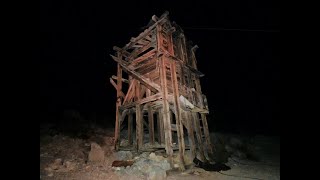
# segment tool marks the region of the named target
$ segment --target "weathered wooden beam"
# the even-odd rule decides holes
[[[143,118],[142,113],[141,106],[140,104],[136,104],[136,136],[137,148],[137,152],[143,145]],[[136,96],[138,99],[139,101],[140,97],[140,82],[138,81],[136,85]]]
[[[154,58],[148,60],[143,62],[144,63],[139,63],[138,65],[133,68],[131,69],[133,70],[137,70],[138,72],[140,68],[141,71],[141,68],[148,68],[150,66],[155,66],[156,64],[156,60],[157,60],[154,56]]]
[[[122,111],[121,115],[120,124],[120,128],[121,130],[121,126],[125,118],[129,111],[129,109],[124,109],[126,110]]]
[[[110,82],[114,87],[118,92],[117,88],[118,88],[116,83],[110,78]],[[125,97],[124,93],[120,90],[119,92],[120,94],[119,95],[124,98]]]
[[[155,140],[154,135],[154,124],[153,111],[151,106],[148,102],[148,114],[149,130],[149,140],[151,145],[154,145]],[[146,96],[149,97],[151,96],[151,90],[147,89],[146,90]]]
[[[117,151],[120,145],[120,139],[119,141],[120,135],[120,124],[121,114],[119,108],[121,104],[121,100],[120,96],[122,87],[122,80],[121,82],[122,74],[122,69],[120,65],[118,63],[117,70],[117,78],[118,76],[117,83],[117,94],[116,111],[116,119],[115,126],[115,141],[114,146],[115,144],[115,148]]]
[[[180,103],[179,96],[179,92],[177,79],[176,72],[176,65],[175,61],[171,60],[171,81],[173,89],[174,108],[176,123],[177,128],[177,132],[179,148],[179,156],[180,164],[179,166],[181,170],[185,170],[185,162],[184,157],[185,149],[184,138],[182,121]]]
[[[132,137],[133,133],[133,114],[131,113],[129,113],[128,118],[128,137],[129,145],[132,145],[133,143],[133,135]]]
[[[161,99],[161,95],[160,93],[153,95],[152,95],[137,102],[140,104],[142,104],[150,102]]]
[[[161,143],[161,138],[160,125],[161,127],[160,121],[159,114],[160,113],[156,112],[156,116],[157,126],[157,132],[158,138],[157,136],[158,142],[160,145]]]
[[[158,111],[158,119],[160,123],[160,144],[164,144],[165,142],[164,126],[163,119],[163,110],[161,107]]]
[[[173,156],[172,144],[172,140],[171,123],[170,117],[169,113],[170,113],[168,100],[167,99],[168,92],[167,87],[167,83],[165,69],[165,62],[162,56],[161,58],[159,59],[161,64],[160,71],[160,79],[162,91],[163,107],[163,119],[165,136],[165,140],[166,152],[168,156],[169,162],[172,168],[174,167],[173,162],[172,156]]]
[[[154,122],[153,115],[153,111],[151,107],[152,106],[148,106],[148,112],[149,128],[149,134],[150,144],[153,145],[155,141],[154,134]]]
[[[154,49],[145,54],[133,60],[129,66],[127,67],[131,68],[135,65],[141,62],[142,61],[144,61],[148,59],[156,54],[156,49]]]
[[[126,45],[122,49],[126,50],[130,48],[130,45],[131,47],[134,43],[135,45],[135,42],[143,38],[149,34],[155,27],[158,27],[156,26],[166,20],[167,17],[169,13],[167,11],[162,18],[158,20],[151,26],[142,33],[139,34],[139,36],[133,39],[133,42],[131,42]]]
[[[128,58],[129,59],[134,59],[140,54],[144,52],[150,48],[155,46],[155,44],[156,43],[150,42],[143,47],[142,48],[138,48],[132,52]]]
[[[208,154],[210,154],[209,157],[213,155],[213,148],[210,140],[210,136],[208,127],[206,115],[205,114],[201,114],[202,124],[203,122],[203,128],[205,137],[206,145],[207,143]]]
[[[150,38],[150,35],[149,34],[144,37],[144,38],[149,41],[150,41],[154,40],[152,38],[152,33]]]
[[[129,80],[122,78],[122,80],[121,78],[122,82],[129,83]],[[117,80],[117,76],[112,75],[112,79]]]
[[[187,128],[188,136],[189,145],[191,149],[192,158],[194,158],[196,155],[196,147],[194,135],[194,126],[192,120],[191,114],[192,113],[184,111],[183,116],[186,120],[187,124]]]
[[[127,57],[130,56],[130,53],[125,50],[120,48],[116,46],[113,46],[113,50],[117,51]]]
[[[141,85],[140,99],[143,99],[144,95],[145,95],[146,91],[147,88],[145,86]]]
[[[136,148],[138,152],[139,150],[143,145],[143,124],[142,119],[141,106],[140,104],[136,104]]]
[[[122,68],[128,73],[142,83],[148,88],[152,91],[155,92],[160,91],[160,89],[159,85],[152,82],[148,79],[147,79],[138,73],[129,69],[122,61],[121,63],[121,60],[116,57],[111,55],[112,58],[119,63]]]
[[[205,75],[203,73],[192,67],[188,65],[184,66],[187,68],[197,76],[199,77],[203,77]]]
[[[135,87],[136,81],[134,79],[130,82],[132,83],[129,85],[128,91],[124,99],[123,104],[124,104],[132,98],[135,91]]]
[[[195,130],[198,144],[197,146],[199,150],[200,159],[201,161],[205,161],[206,159],[204,155],[204,152],[202,140],[202,135],[199,122],[198,114],[193,112],[192,115],[193,119],[193,123]]]
[[[140,39],[140,40],[135,43],[138,44],[139,44],[144,46],[148,44],[149,43],[151,42],[149,41],[147,41],[143,39]],[[144,37],[145,38],[147,35]]]

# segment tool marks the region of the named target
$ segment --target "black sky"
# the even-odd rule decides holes
[[[210,111],[210,127],[214,129],[222,129],[245,132],[259,132],[278,133],[279,131],[275,116],[278,110],[277,106],[276,87],[278,75],[277,61],[279,61],[278,53],[279,31],[276,6],[269,1],[174,1],[127,1],[48,1],[40,1],[39,17],[39,34],[41,40],[34,50],[34,57],[41,70],[39,78],[40,92],[43,102],[44,113],[51,115],[57,113],[66,108],[72,108],[77,106],[86,112],[96,111],[113,119],[115,111],[115,98],[116,92],[108,80],[111,75],[115,75],[116,69],[116,64],[108,55],[113,53],[112,46],[122,47],[133,37],[137,36],[142,31],[141,27],[147,25],[153,14],[159,16],[168,9],[170,20],[178,23],[185,31],[186,37],[200,47],[197,52],[198,69],[206,75],[201,80],[203,92],[207,95]]]

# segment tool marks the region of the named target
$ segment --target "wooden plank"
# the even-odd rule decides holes
[[[154,145],[155,140],[154,135],[154,124],[153,111],[150,105],[148,107],[148,112],[149,128],[149,140],[151,145]]]
[[[202,140],[202,135],[199,122],[198,114],[193,112],[192,111],[193,123],[196,134],[197,142],[198,142],[197,146],[199,150],[200,159],[201,161],[205,161],[206,159],[204,155],[204,152]]]
[[[174,60],[171,60],[171,81],[173,89],[174,108],[176,122],[179,150],[180,170],[185,170],[185,162],[184,158],[185,148],[184,136],[183,129],[180,104],[179,96],[179,92],[177,79],[176,72],[176,64]]]
[[[117,68],[117,78],[118,76],[117,83],[117,95],[116,110],[116,114],[115,131],[115,148],[117,151],[120,145],[120,124],[121,114],[119,108],[120,104],[121,106],[121,101],[120,94],[122,87],[122,80],[121,82],[122,74],[122,69],[120,65],[118,63]]]
[[[157,117],[156,119],[157,123],[157,132],[158,138],[157,136],[158,142],[160,145],[161,143],[161,134],[160,130],[161,126],[159,114],[159,112],[156,113]]]
[[[136,43],[140,45],[144,45],[144,46],[150,43],[150,41],[147,41],[143,39],[140,39],[140,40],[136,42]],[[145,38],[147,36],[146,34]]]
[[[159,144],[164,144],[165,142],[164,126],[163,119],[163,110],[161,107],[158,111],[158,116],[160,123],[160,139],[161,143]]]
[[[135,88],[134,89],[136,82],[134,79],[130,82],[130,83],[127,94],[124,99],[123,104],[127,102],[135,91],[134,92]]]
[[[138,101],[128,103],[122,106],[120,106],[121,111],[122,110],[134,107],[137,105],[135,104],[143,104],[154,101],[161,99],[162,97],[161,93],[159,93],[154,95],[153,95],[149,97],[139,100],[136,100]]]
[[[204,131],[205,139],[207,146],[209,158],[211,158],[213,154],[213,149],[210,139],[210,135],[209,133],[207,121],[206,114],[201,114],[201,118],[203,123],[203,127]]]
[[[120,128],[121,130],[121,126],[125,118],[129,111],[129,109],[124,109],[126,110],[122,111],[121,115],[120,124]],[[120,109],[120,111],[121,111],[121,110]]]
[[[118,87],[117,86],[115,82],[110,78],[110,83],[115,87],[116,91]],[[121,97],[125,97],[124,93],[120,90],[119,92]]]
[[[122,78],[121,77],[122,82],[129,83],[129,80]],[[117,76],[113,75],[112,74],[112,79],[117,80]]]
[[[144,77],[138,73],[129,69],[121,60],[116,57],[111,55],[112,58],[120,64],[123,69],[124,70],[129,74],[135,78],[142,83],[148,88],[152,91],[155,92],[160,91],[160,89],[159,85],[152,82],[148,79]]]
[[[152,41],[152,35],[150,34],[151,35],[146,35],[145,38],[146,40],[151,41]],[[151,37],[150,38],[150,36],[151,36]]]
[[[189,144],[191,151],[192,157],[193,159],[196,155],[196,147],[194,135],[194,126],[192,120],[191,113],[189,112],[184,112],[183,115],[184,118],[186,119],[187,125],[188,138]]]
[[[147,60],[156,54],[156,49],[154,49],[145,54],[133,60],[129,66],[127,67],[132,68],[139,63],[143,61]]]
[[[144,142],[143,135],[143,116],[142,111],[141,104],[137,103],[136,106],[136,121],[137,127],[136,125],[137,131],[137,148],[138,152],[139,150],[143,145],[143,140]],[[141,90],[140,83],[141,82],[137,81],[136,86],[136,95],[138,102],[140,99],[140,92]]]
[[[148,61],[143,61],[133,68],[132,69],[132,70],[141,71],[142,68],[148,68],[150,66],[155,66],[156,64],[157,58],[155,57],[151,59],[146,60]]]
[[[139,150],[143,145],[143,124],[142,119],[141,106],[140,104],[136,104],[136,150],[139,151]]]
[[[151,80],[148,75],[150,73],[156,69],[156,60],[152,60],[152,62],[148,63],[148,64],[138,68],[138,69],[135,70],[138,72],[138,73],[143,75],[147,78]]]
[[[134,43],[135,45],[135,42],[145,37],[156,27],[158,26],[156,25],[163,23],[163,21],[165,21],[167,17],[167,15],[170,13],[166,13],[162,18],[158,20],[151,26],[142,33],[139,34],[139,36],[133,39],[133,42],[131,42],[126,45],[121,49],[126,50],[130,48],[130,45],[131,47]]]
[[[133,135],[132,137],[133,133],[133,115],[134,114],[130,113],[128,115],[128,137],[129,145],[132,145],[133,143]]]
[[[144,96],[146,91],[146,87],[142,85],[141,86],[140,98],[141,100]]]
[[[142,104],[150,102],[161,99],[161,95],[160,93],[153,95],[152,95],[137,102],[140,104]]]
[[[139,48],[137,49],[132,52],[128,58],[129,59],[134,59],[142,53],[149,49],[150,48],[154,47],[156,45],[152,42],[149,42],[149,43],[144,46],[145,47]]]
[[[125,50],[120,48],[116,46],[113,46],[113,50],[117,51],[127,57],[130,56],[130,53]]]
[[[171,122],[169,112],[170,112],[169,108],[169,104],[167,98],[168,91],[167,88],[167,83],[165,69],[165,62],[163,58],[164,57],[160,57],[161,66],[160,69],[160,78],[162,91],[163,107],[163,119],[165,136],[165,140],[166,152],[168,156],[169,162],[172,168],[174,167],[173,164],[173,160],[172,158],[173,154],[172,145],[172,141]]]

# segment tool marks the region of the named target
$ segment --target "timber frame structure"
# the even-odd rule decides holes
[[[173,150],[179,149],[179,166],[181,170],[185,170],[185,165],[184,154],[186,149],[190,149],[191,153],[194,158],[197,154],[202,161],[211,161],[213,151],[210,140],[208,126],[206,116],[209,113],[206,96],[202,94],[199,77],[205,76],[197,70],[197,64],[195,52],[198,47],[197,45],[193,46],[187,42],[182,29],[174,22],[170,23],[167,11],[160,17],[153,15],[148,27],[137,37],[131,38],[130,42],[122,48],[114,46],[115,56],[111,55],[112,59],[117,62],[117,76],[111,76],[110,81],[117,91],[115,131],[115,149],[118,150],[122,148],[120,145],[120,132],[126,120],[128,129],[128,147],[139,152],[146,150],[145,142],[149,142],[152,152],[152,147],[162,148],[166,151],[171,167],[173,167]],[[144,136],[144,128],[145,126],[149,135],[147,139]],[[173,143],[173,136],[177,138],[177,142]],[[155,120],[156,126],[157,137],[155,137]],[[135,143],[133,140],[134,132],[135,134]],[[135,124],[135,132],[133,130],[134,122]],[[128,79],[124,78],[125,72]],[[144,116],[148,117],[146,122]],[[158,146],[154,145],[156,141]]]

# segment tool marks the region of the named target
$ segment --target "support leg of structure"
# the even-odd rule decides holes
[[[122,81],[122,69],[120,65],[118,63],[117,70],[117,95],[116,110],[116,114],[115,131],[115,140],[114,145],[115,150],[118,150],[120,143],[120,127],[121,113],[119,109],[119,108],[121,105],[121,97]]]
[[[192,158],[194,158],[196,155],[196,150],[194,134],[194,128],[192,120],[192,116],[190,112],[184,112],[184,117],[187,123],[187,126],[188,138],[191,151]]]
[[[136,147],[137,151],[139,151],[143,145],[143,128],[142,115],[141,106],[142,105],[138,104],[136,106]]]
[[[160,113],[156,112],[157,118],[156,116],[157,126],[157,132],[158,138],[157,136],[158,142],[160,145],[161,143],[161,134],[160,130],[161,126],[160,121],[159,114]]]
[[[206,159],[204,155],[203,143],[202,142],[201,131],[199,122],[199,118],[197,113],[193,112],[192,115],[193,122],[196,133],[197,140],[198,144],[197,146],[199,150],[199,154],[201,162],[202,161],[206,161]]]
[[[209,132],[208,127],[206,116],[205,114],[201,114],[201,118],[202,120],[204,133],[207,146],[208,154],[209,158],[211,159],[213,155],[213,148],[210,140],[210,136]]]
[[[163,111],[161,107],[158,111],[158,120],[160,124],[160,129],[159,127],[160,135],[160,144],[164,144],[165,142],[164,128],[163,117]]]
[[[168,94],[167,83],[166,74],[165,59],[162,57],[159,58],[160,64],[160,75],[161,89],[163,104],[163,118],[165,137],[165,144],[166,152],[168,156],[169,162],[172,168],[174,167],[173,164],[173,160],[172,137],[171,125],[171,121],[169,113],[170,113],[168,98]]]
[[[179,163],[180,170],[185,170],[185,163],[184,159],[185,147],[184,136],[183,131],[183,127],[181,113],[179,97],[178,80],[177,82],[176,69],[175,62],[173,59],[171,62],[171,75],[173,91],[174,106],[175,116],[176,121],[177,133],[179,149],[179,159],[180,165]]]
[[[133,136],[132,138],[133,130],[133,115],[134,114],[130,113],[128,115],[128,139],[129,145],[132,145],[133,143]]]
[[[151,145],[154,145],[154,140],[155,142],[154,135],[154,124],[153,111],[150,105],[148,107],[148,113],[149,129],[149,140]]]

